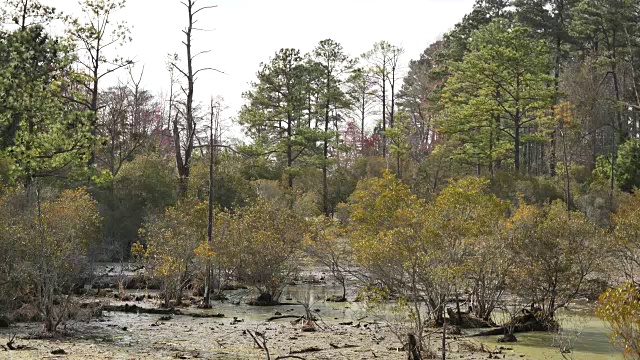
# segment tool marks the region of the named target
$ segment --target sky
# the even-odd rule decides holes
[[[453,27],[472,7],[475,0],[240,0],[197,0],[197,5],[218,5],[197,15],[197,26],[210,31],[196,33],[193,42],[194,52],[209,50],[211,52],[196,58],[194,66],[216,68],[226,74],[209,71],[201,73],[195,85],[195,99],[207,103],[211,96],[222,96],[228,108],[224,114],[232,118],[244,103],[242,93],[248,90],[262,62],[266,62],[281,48],[287,47],[300,49],[302,53],[310,52],[320,40],[330,38],[341,43],[348,54],[357,56],[370,49],[375,42],[385,40],[406,50],[401,62],[406,64],[412,59],[416,59],[427,46]],[[144,67],[143,86],[153,92],[168,91],[169,77],[166,67],[166,54],[178,52],[185,59],[182,30],[187,26],[187,10],[178,0],[127,0],[126,7],[115,14],[114,19],[127,22],[131,29],[132,42],[122,47],[111,49],[107,56],[117,55],[135,59],[137,73]],[[80,16],[78,0],[40,0],[69,14]],[[119,78],[126,81],[127,73],[120,70],[106,79],[106,83],[116,83]]]

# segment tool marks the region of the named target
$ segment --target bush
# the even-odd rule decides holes
[[[612,340],[623,347],[625,355],[635,358],[640,358],[640,320],[640,292],[637,286],[631,282],[627,282],[619,286],[609,289],[601,295],[598,305],[596,309],[596,314],[603,320],[607,322],[613,332],[612,336]]]
[[[140,242],[133,245],[132,253],[143,261],[148,275],[154,278],[160,279],[162,284],[161,288],[164,296],[164,306],[169,308],[171,300],[181,301],[184,289],[191,283],[198,271],[196,264],[196,249],[207,239],[207,203],[192,201],[183,201],[174,207],[168,208],[165,213],[147,222],[141,230],[141,239],[146,245],[146,250]]]
[[[73,288],[81,285],[88,271],[88,249],[96,240],[99,233],[101,220],[97,208],[97,204],[84,188],[73,190],[66,190],[58,195],[49,191],[44,192],[36,190],[36,195],[31,192],[9,191],[0,198],[0,252],[3,262],[0,266],[0,272],[9,280],[0,282],[0,290],[4,294],[10,294],[12,298],[3,296],[0,300],[0,305],[6,309],[8,305],[21,306],[23,301],[19,300],[22,294],[22,300],[32,301],[36,308],[47,332],[55,332],[60,324],[73,316],[75,309],[70,294]]]
[[[60,290],[70,291],[86,271],[88,249],[96,240],[99,234],[101,219],[98,213],[97,204],[91,197],[85,189],[65,190],[54,200],[43,203],[41,207],[41,216],[37,216],[35,220],[38,226],[31,227],[37,231],[32,237],[33,241],[32,247],[42,249],[33,260],[35,268],[39,269],[37,278],[39,306],[47,331],[56,331],[57,326],[70,315],[71,307],[71,300],[69,295],[58,295]]]
[[[450,296],[457,296],[459,290],[463,290],[469,280],[476,293],[483,292],[483,297],[478,296],[478,302],[483,302],[482,315],[489,318],[495,306],[495,299],[502,294],[503,272],[495,270],[502,264],[486,263],[477,269],[478,273],[468,270],[472,266],[486,262],[491,244],[485,239],[495,237],[500,233],[505,215],[506,203],[487,193],[485,180],[477,178],[465,178],[448,186],[433,202],[428,204],[411,193],[408,187],[387,171],[382,178],[363,179],[358,185],[350,200],[349,234],[357,263],[366,270],[361,275],[371,284],[381,284],[383,292],[396,295],[410,306],[405,307],[413,321],[413,332],[421,340],[427,320],[433,320],[442,323],[444,307]],[[485,278],[476,279],[479,272]],[[485,243],[487,248],[481,249]]]
[[[612,233],[610,248],[615,259],[616,276],[622,275],[629,280],[635,280],[640,272],[640,194],[636,193],[623,200],[618,208],[617,212],[611,215],[611,219],[615,227]]]
[[[242,159],[238,156],[225,153],[217,155],[214,173],[214,202],[218,208],[230,210],[248,205],[256,196],[255,190],[250,181],[245,178],[242,172]],[[201,158],[194,161],[189,180],[190,182],[188,191],[190,197],[205,201],[208,199],[209,189],[209,160],[206,158]]]
[[[28,281],[31,270],[26,260],[29,250],[25,245],[28,239],[28,234],[25,228],[25,218],[28,208],[26,193],[13,189],[9,189],[4,194],[0,194],[0,280],[0,312],[9,311],[21,306],[16,300],[28,290],[25,285]]]
[[[603,248],[605,236],[604,231],[587,219],[583,213],[576,211],[568,211],[566,205],[559,200],[540,208],[522,203],[508,223],[509,249],[514,265],[509,273],[511,289],[528,302],[539,306],[547,318],[541,320],[551,320],[557,310],[564,307],[578,295],[584,285],[586,279],[597,271],[604,254]]]
[[[253,205],[240,210],[233,216],[232,225],[230,231],[231,240],[240,250],[238,257],[234,259],[239,279],[254,287],[260,292],[259,303],[268,304],[277,303],[285,285],[293,279],[298,269],[300,250],[306,231],[305,220],[286,207],[280,207],[277,203],[260,200]]]

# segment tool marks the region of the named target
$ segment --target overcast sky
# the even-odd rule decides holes
[[[198,0],[198,5],[217,5],[217,8],[200,12],[198,27],[215,31],[197,33],[193,42],[195,51],[212,50],[209,54],[197,58],[195,67],[214,67],[228,74],[202,73],[196,84],[196,100],[207,101],[211,95],[221,95],[229,107],[226,116],[233,116],[244,102],[241,96],[255,76],[261,62],[266,62],[279,49],[285,47],[299,48],[302,53],[310,51],[320,40],[330,38],[340,42],[348,54],[357,56],[368,50],[376,41],[385,40],[405,48],[404,64],[416,57],[432,42],[449,30],[471,10],[474,0],[222,0]],[[144,86],[154,92],[168,89],[169,81],[165,63],[166,54],[177,52],[184,58],[183,34],[179,31],[185,28],[187,20],[186,10],[179,0],[127,0],[127,7],[115,15],[117,19],[126,21],[132,29],[133,42],[118,50],[117,54],[134,58],[138,63],[138,69],[145,65]],[[41,0],[75,16],[79,14],[78,0]],[[111,83],[126,76],[125,71],[113,75],[106,81]]]

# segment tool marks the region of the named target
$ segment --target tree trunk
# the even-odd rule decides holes
[[[93,65],[92,74],[93,78],[93,82],[91,90],[91,101],[90,105],[91,117],[91,127],[90,131],[92,136],[93,137],[97,136],[98,107],[99,74],[100,54],[100,38],[97,39],[96,53],[96,57],[92,65]],[[89,168],[94,165],[96,161],[96,155],[95,148],[93,145],[92,147],[88,164]]]
[[[443,323],[442,342],[442,360],[446,360],[446,336],[447,326],[446,315],[444,315],[444,308],[447,306],[443,306]]]
[[[190,162],[193,149],[195,132],[195,124],[193,114],[194,84],[193,58],[192,53],[192,35],[194,20],[193,0],[189,0],[184,4],[187,8],[189,21],[187,29],[182,31],[186,36],[186,42],[184,42],[187,54],[187,70],[186,74],[181,71],[187,79],[187,97],[185,107],[185,115],[186,145],[183,156],[180,142],[179,131],[177,124],[177,113],[174,122],[174,132],[177,167],[180,178],[180,194],[185,197],[187,193],[188,180],[190,173]]]
[[[212,251],[213,239],[213,234],[214,218],[213,213],[214,209],[213,205],[214,199],[214,162],[215,154],[214,125],[214,109],[213,98],[211,101],[210,125],[209,152],[209,185],[208,208],[208,220],[207,237],[208,251]],[[211,278],[212,272],[211,265],[211,261],[207,253],[206,274],[203,307],[206,308],[211,308],[210,300],[211,296]]]
[[[516,110],[516,119],[514,119],[514,162],[515,172],[519,174],[520,168],[520,127],[519,110]]]
[[[328,171],[327,167],[328,155],[328,137],[330,105],[330,97],[329,97],[331,86],[331,75],[332,74],[328,73],[326,85],[326,94],[327,98],[325,106],[325,124],[324,131],[323,154],[323,165],[322,169],[323,175],[323,212],[325,217],[329,217],[328,190]]]
[[[554,84],[556,92],[559,91],[559,83],[561,60],[561,54],[562,40],[559,34],[556,38],[556,50],[554,76]],[[557,161],[556,152],[556,134],[557,130],[553,130],[550,135],[551,139],[550,146],[550,155],[549,166],[550,176],[555,177],[556,175],[556,165]],[[562,26],[564,26],[564,23],[562,13],[564,7],[562,3],[559,10],[560,21]]]
[[[292,137],[292,131],[293,133],[292,124],[293,120],[290,111],[288,112],[287,121],[287,168],[289,173],[288,176],[288,187],[293,189],[293,180],[294,178],[292,173],[291,173],[293,161]]]
[[[422,358],[419,343],[417,339],[415,334],[410,333],[406,336],[408,336],[408,359],[411,360],[422,360]]]
[[[383,137],[382,135],[383,141],[383,148],[382,150],[383,156],[385,159],[387,154],[386,149],[386,127],[387,123],[386,112],[386,82],[385,75],[383,75],[382,78],[382,112],[383,120],[382,125]]]
[[[362,97],[362,101],[361,106],[362,104],[361,111],[361,154],[364,150],[365,132],[365,128],[366,108],[366,102],[365,104],[366,98],[366,94],[363,90]]]

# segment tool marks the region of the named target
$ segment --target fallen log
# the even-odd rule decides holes
[[[188,316],[196,318],[224,318],[225,316],[224,314],[220,313],[206,314],[208,313],[184,313],[177,310],[175,314],[177,315],[181,315]]]
[[[508,333],[507,329],[503,327],[500,327],[492,329],[483,331],[469,336],[470,337],[481,337],[490,336],[503,335]]]
[[[459,314],[452,309],[447,307],[448,318],[447,322],[449,324],[458,326],[463,329],[484,328],[490,328],[498,326],[494,322],[490,321],[486,321],[482,319],[476,317],[472,314],[464,312],[462,312]]]
[[[156,314],[165,315],[179,315],[188,316],[196,318],[225,318],[224,314],[218,313],[209,314],[207,313],[194,313],[182,312],[181,310],[172,308],[168,309],[162,309],[141,307],[141,306],[125,304],[126,305],[103,305],[102,308],[103,311],[117,312],[134,313]]]
[[[30,350],[35,350],[35,348],[29,346],[23,345],[14,345],[15,343],[15,339],[16,335],[14,334],[6,344],[6,349],[3,345],[3,349],[5,349],[5,351],[12,350],[10,351]]]
[[[519,333],[541,331],[550,331],[551,329],[540,325],[536,323],[525,323],[527,324],[519,325],[513,327],[512,333]],[[509,334],[509,326],[504,326],[484,331],[470,336],[471,337],[479,337],[501,335],[505,335]]]
[[[294,318],[296,319],[303,318],[303,316],[295,315],[277,315],[269,317],[266,321],[268,322],[281,319],[290,318]]]
[[[333,343],[328,344],[334,349],[341,349],[356,348],[359,346],[357,345],[347,344],[340,346]]]
[[[171,308],[169,309],[146,308],[135,305],[123,304],[125,305],[103,305],[102,308],[103,311],[116,312],[135,313],[158,314],[167,315],[171,315],[175,314],[175,310]]]
[[[504,335],[516,333],[539,331],[552,331],[558,329],[558,324],[555,320],[546,318],[541,312],[531,311],[524,309],[523,314],[518,316],[509,323],[504,326],[481,332],[470,336],[473,337],[478,337],[500,335]]]
[[[320,348],[315,346],[310,346],[312,347],[304,348],[305,349],[291,351],[290,354],[301,354],[305,353],[318,352],[324,350]]]

